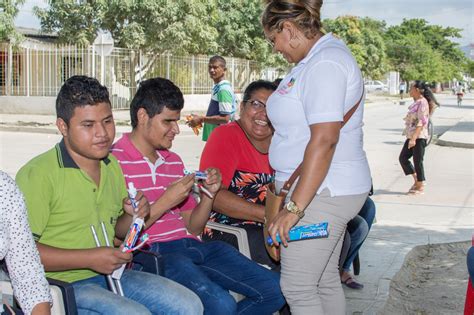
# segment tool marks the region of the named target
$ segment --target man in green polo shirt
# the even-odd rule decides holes
[[[97,248],[90,227],[94,225],[102,245],[105,245],[100,223],[104,222],[111,244],[114,236],[123,240],[132,221],[133,211],[125,186],[123,175],[117,161],[109,152],[115,136],[115,128],[108,91],[95,79],[83,76],[74,76],[63,84],[56,100],[57,126],[63,137],[62,141],[53,148],[29,161],[17,174],[16,180],[25,197],[28,209],[29,221],[47,276],[73,284],[79,314],[86,312],[105,314],[201,314],[202,306],[198,297],[188,289],[163,277],[127,270],[123,274],[121,281],[125,297],[121,297],[108,290],[104,277],[132,259],[132,254],[122,252],[120,248],[101,247]],[[141,192],[136,196],[139,201],[138,216],[148,217],[150,209],[148,202]]]

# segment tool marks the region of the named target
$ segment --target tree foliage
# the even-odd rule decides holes
[[[327,32],[331,32],[345,41],[353,54],[363,73],[367,77],[375,79],[379,79],[386,73],[388,66],[385,50],[385,43],[382,35],[385,29],[385,23],[368,18],[361,18],[353,16],[338,17],[334,20],[327,19],[323,21],[324,28]]]
[[[451,38],[461,38],[460,29],[449,27],[444,28],[437,25],[429,25],[428,22],[422,19],[405,19],[400,25],[388,27],[385,37],[387,45],[387,52],[393,69],[400,72],[402,79],[407,80],[446,81],[455,78],[461,79],[462,71],[466,62],[466,58],[460,49],[458,44],[454,43]]]
[[[137,48],[158,53],[201,53],[217,49],[215,39],[217,32],[213,25],[213,19],[212,12],[215,5],[211,2],[180,0],[169,1],[165,0],[102,0],[74,2],[65,0],[51,2],[49,7],[45,9],[35,8],[35,12],[40,19],[43,30],[57,33],[61,42],[66,43],[77,43],[85,45],[92,43],[100,29],[111,33],[118,47]]]
[[[14,20],[17,15],[19,11],[19,7],[24,4],[25,0],[5,0],[0,2],[0,41],[8,41],[16,45],[22,41],[23,37],[20,33],[15,30],[14,24]]]
[[[260,23],[260,18],[263,8],[260,0],[216,0],[216,21],[215,26],[218,31],[218,35],[216,39],[219,54],[255,60],[261,64],[268,65],[287,67],[288,65],[279,55],[272,53],[272,49],[265,39],[262,27]]]
[[[136,48],[152,53],[193,54],[218,54],[254,60],[263,66],[272,66],[284,69],[289,66],[280,55],[272,53],[271,48],[265,40],[260,22],[260,16],[263,8],[260,0],[172,0],[85,0],[79,1],[58,0],[50,2],[49,8],[43,9],[35,8],[35,12],[39,16],[43,30],[57,33],[61,42],[68,43],[91,44],[100,30],[110,31],[117,47]],[[430,25],[423,19],[404,20],[400,25],[387,27],[385,21],[379,21],[366,17],[345,16],[323,21],[325,31],[332,32],[344,40],[350,48],[364,75],[373,79],[382,78],[388,70],[399,71],[404,80],[420,79],[430,81],[442,81],[459,78],[463,69],[468,69],[467,60],[455,42],[451,39],[461,37],[460,29]]]
[[[156,53],[191,54],[218,54],[255,60],[264,65],[287,65],[281,57],[272,53],[270,47],[265,40],[260,22],[260,16],[262,11],[261,0],[213,0],[209,1],[189,0],[102,0],[74,2],[65,0],[52,1],[47,9],[35,8],[35,14],[39,17],[43,31],[58,33],[59,42],[87,45],[92,43],[100,29],[111,33],[117,47],[136,48]]]

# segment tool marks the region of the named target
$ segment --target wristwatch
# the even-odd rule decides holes
[[[289,212],[295,214],[299,217],[299,219],[303,218],[305,214],[303,209],[302,211],[294,202],[290,200],[285,206],[285,209]]]

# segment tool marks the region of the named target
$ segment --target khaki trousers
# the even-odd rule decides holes
[[[305,210],[305,215],[296,225],[304,225],[327,221],[329,232],[328,238],[306,240],[291,242],[287,248],[282,247],[281,256],[281,288],[293,315],[317,315],[321,314],[336,315],[345,315],[345,299],[340,280],[338,263],[345,231],[348,222],[357,215],[366,200],[368,193],[354,195],[331,197],[328,189],[324,189],[321,193],[315,197]],[[281,189],[283,182],[276,182],[277,190]],[[286,201],[290,199],[292,191],[290,191]]]

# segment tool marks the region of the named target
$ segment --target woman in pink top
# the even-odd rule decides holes
[[[408,193],[411,194],[422,194],[424,189],[425,174],[424,173],[423,163],[424,153],[428,136],[428,124],[429,118],[438,104],[428,85],[420,81],[415,81],[412,85],[409,92],[415,102],[409,106],[407,114],[405,118],[405,128],[403,133],[407,138],[400,153],[399,160],[405,175],[412,175],[414,179],[414,183]],[[413,156],[413,164],[408,160]]]

